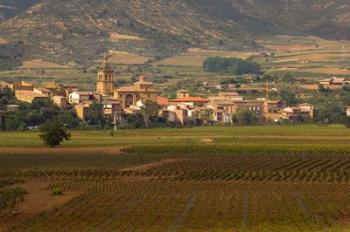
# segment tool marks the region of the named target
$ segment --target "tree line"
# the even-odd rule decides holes
[[[255,62],[250,61],[237,58],[214,57],[209,57],[204,61],[203,66],[204,71],[209,72],[213,72],[229,74],[234,75],[255,74],[260,74],[261,72],[261,65]]]

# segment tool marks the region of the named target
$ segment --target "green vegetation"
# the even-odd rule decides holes
[[[40,131],[43,133],[39,135],[42,140],[43,140],[45,145],[52,147],[55,147],[59,145],[64,141],[70,139],[71,135],[68,133],[66,131],[62,124],[58,121],[52,121],[44,124],[40,127]]]
[[[136,230],[161,231],[166,230],[195,231],[211,230],[234,231],[342,231],[349,228],[340,221],[350,212],[350,199],[344,196],[350,191],[349,183],[350,179],[350,130],[343,126],[309,126],[235,127],[209,127],[180,129],[160,129],[120,130],[112,138],[109,131],[101,132],[75,132],[73,139],[64,145],[81,146],[82,153],[58,154],[35,154],[35,150],[29,150],[24,154],[10,154],[0,154],[0,178],[4,180],[21,179],[46,180],[53,194],[59,197],[61,193],[80,192],[82,194],[63,205],[47,211],[16,225],[12,231],[95,230],[112,231],[117,230]],[[126,145],[121,155],[110,155],[99,152],[86,152],[83,146],[102,145]],[[0,226],[2,221],[11,220],[9,215],[0,212]],[[28,136],[35,140],[35,133],[22,133],[23,138]],[[10,132],[4,135],[11,136]]]
[[[28,193],[24,190],[20,188],[11,188],[7,189],[0,189],[0,210],[3,208],[10,207],[14,207],[17,201],[23,201],[24,199],[25,194],[27,194]]]
[[[213,72],[229,74],[233,75],[254,74],[260,74],[261,70],[261,66],[257,63],[244,60],[236,58],[231,58],[213,57],[209,57],[204,61],[203,66],[204,71],[209,72]]]

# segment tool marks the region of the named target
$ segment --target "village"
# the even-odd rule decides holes
[[[78,86],[65,85],[54,81],[44,82],[39,88],[28,82],[24,81],[12,82],[0,81],[0,88],[13,91],[17,100],[22,102],[31,103],[38,100],[51,100],[55,106],[64,111],[68,107],[73,108],[76,116],[83,123],[89,120],[92,105],[97,103],[101,106],[99,114],[111,125],[116,128],[120,125],[125,124],[125,115],[137,115],[146,112],[151,115],[143,115],[143,117],[157,116],[167,122],[181,126],[194,125],[211,125],[216,124],[233,125],[241,120],[247,124],[256,124],[290,122],[311,122],[315,116],[315,107],[309,103],[305,103],[294,106],[289,106],[281,100],[269,100],[269,90],[267,85],[266,98],[244,99],[239,93],[232,91],[219,91],[218,94],[205,97],[199,96],[191,96],[186,89],[177,89],[176,98],[171,99],[165,96],[160,96],[153,83],[147,80],[147,76],[140,76],[138,81],[131,85],[115,86],[115,76],[106,56],[97,73],[96,91],[80,91]],[[331,78],[329,79],[321,80],[319,84],[331,89],[342,87],[347,81],[343,78]],[[5,122],[4,113],[19,111],[19,105],[10,104],[0,111],[0,123]],[[350,107],[347,107],[347,116],[350,116]]]

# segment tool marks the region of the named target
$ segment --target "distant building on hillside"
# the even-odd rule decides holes
[[[347,84],[350,84],[350,81],[348,81],[344,78],[332,77],[333,78],[324,79],[319,81],[319,84],[325,87],[326,88],[340,88]]]

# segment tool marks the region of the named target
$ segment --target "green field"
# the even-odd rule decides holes
[[[0,133],[0,204],[2,193],[11,189],[12,203],[0,208],[0,230],[10,231],[347,231],[350,227],[350,142],[350,130],[340,125],[325,126],[306,125],[302,126],[240,127],[211,127],[180,129],[119,130],[113,137],[109,131],[86,131],[72,132],[72,140],[56,149],[79,148],[71,153],[51,154],[55,149],[40,148],[42,146],[37,133]],[[115,149],[122,147],[122,153],[113,155],[98,151],[84,150],[88,147],[98,147],[102,149],[107,146]],[[51,207],[45,207],[34,202],[44,200],[58,203]],[[52,196],[53,191],[63,192],[63,196]],[[14,209],[22,211],[17,215],[10,214]],[[42,149],[48,153],[36,153],[38,149]],[[8,147],[12,147],[12,154],[8,153]],[[34,214],[30,209],[38,207]],[[35,194],[43,199],[36,199]]]

